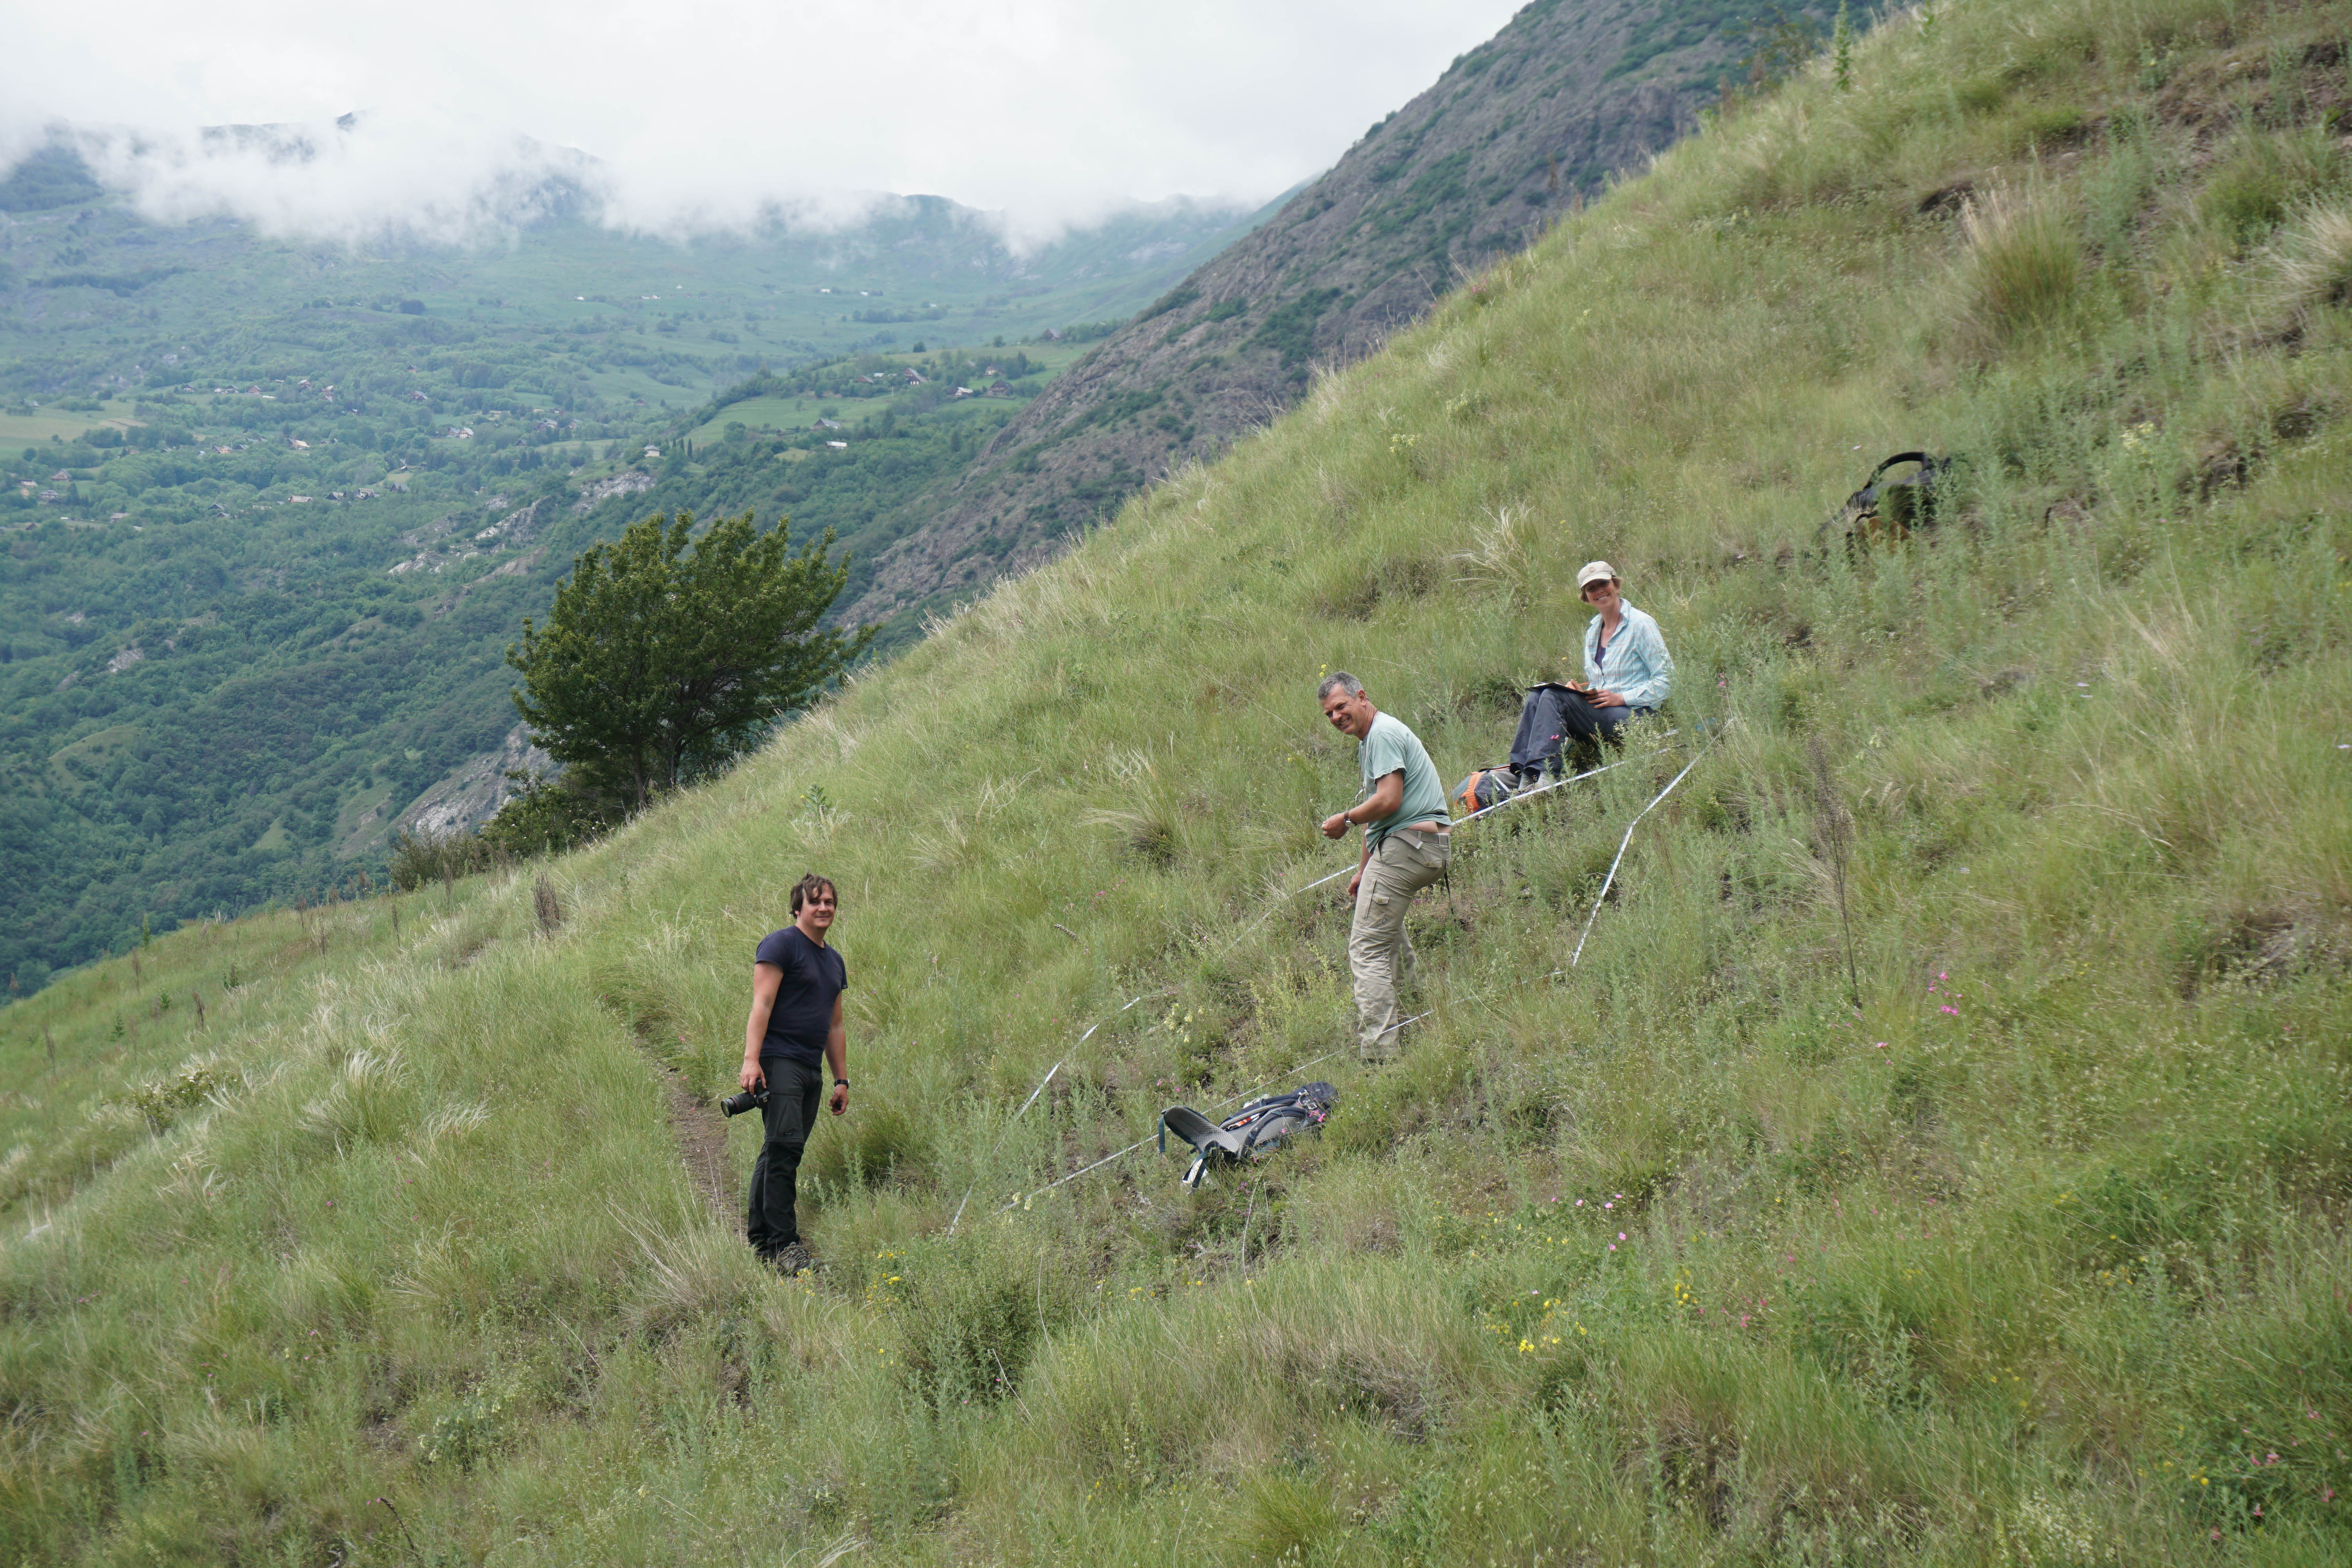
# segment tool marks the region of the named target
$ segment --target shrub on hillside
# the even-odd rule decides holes
[[[397,832],[393,838],[389,869],[395,889],[404,891],[503,867],[535,855],[561,853],[602,837],[623,814],[614,801],[579,785],[567,777],[539,777],[517,771],[509,774],[521,788],[475,833],[456,832],[436,836],[420,832]]]
[[[2241,245],[2262,241],[2286,222],[2297,206],[2345,184],[2352,161],[2324,127],[2284,134],[2263,133],[2247,136],[2234,155],[2210,177],[2198,195],[2199,215]]]
[[[403,831],[394,836],[389,868],[394,886],[400,891],[412,891],[436,881],[449,881],[491,868],[508,858],[478,835],[453,834],[438,837]]]
[[[823,1135],[812,1140],[803,1168],[804,1177],[821,1184],[819,1191],[845,1192],[911,1174],[922,1163],[929,1148],[923,1126],[899,1104],[877,1099],[868,1089],[856,1108],[838,1121],[827,1118],[828,1127]]]
[[[1006,1230],[986,1237],[972,1236],[920,1248],[904,1266],[908,1313],[905,1321],[905,1370],[909,1382],[926,1399],[940,1405],[969,1395],[1001,1399],[1013,1394],[1043,1340],[1076,1319],[1086,1271],[1053,1253],[1036,1231]]]
[[[2339,204],[2315,207],[2304,212],[2280,238],[2273,255],[2273,286],[2279,305],[2299,317],[2316,308],[2352,304],[2352,209]]]
[[[535,776],[517,769],[508,776],[520,787],[479,830],[478,837],[491,851],[517,858],[565,851],[604,836],[621,814],[614,803],[564,776]]]
[[[215,1096],[234,1092],[244,1086],[243,1075],[233,1066],[206,1057],[185,1061],[171,1078],[147,1080],[115,1097],[117,1100],[135,1108],[157,1131],[171,1125],[182,1113]]]
[[[1996,185],[1965,205],[1961,222],[1967,250],[1963,264],[1961,321],[1964,336],[1978,353],[1987,353],[2059,319],[2073,302],[2083,278],[2083,257],[2071,226],[2048,195]]]

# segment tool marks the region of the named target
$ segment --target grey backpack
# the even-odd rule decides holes
[[[1171,1131],[1195,1149],[1197,1156],[1182,1179],[1185,1186],[1195,1187],[1211,1163],[1231,1163],[1256,1157],[1296,1133],[1318,1130],[1326,1121],[1338,1095],[1330,1083],[1317,1081],[1286,1093],[1253,1100],[1222,1124],[1211,1122],[1204,1115],[1188,1107],[1171,1107],[1162,1112],[1159,1134],[1159,1149],[1164,1153]]]

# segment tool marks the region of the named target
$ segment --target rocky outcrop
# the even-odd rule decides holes
[[[394,819],[394,829],[417,837],[436,840],[470,833],[490,819],[518,790],[507,773],[519,769],[537,775],[552,771],[553,763],[547,753],[530,743],[525,727],[519,725],[509,731],[500,748],[470,758],[419,795]]]
[[[528,543],[541,528],[541,511],[551,504],[544,499],[514,510],[475,534],[476,545],[489,548],[519,548]]]
[[[583,514],[613,497],[639,493],[653,488],[655,481],[650,474],[640,468],[630,468],[604,479],[594,481],[583,487],[579,499],[572,508],[574,512]]]

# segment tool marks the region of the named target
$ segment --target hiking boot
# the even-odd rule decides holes
[[[803,1243],[797,1241],[789,1245],[774,1256],[773,1262],[780,1274],[788,1279],[814,1270],[816,1265],[811,1250]]]

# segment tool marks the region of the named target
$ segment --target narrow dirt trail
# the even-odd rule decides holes
[[[728,1121],[709,1096],[696,1093],[677,1068],[656,1061],[665,1077],[668,1116],[689,1183],[713,1217],[722,1224],[739,1224],[741,1218],[735,1179],[731,1175],[727,1156]]]

